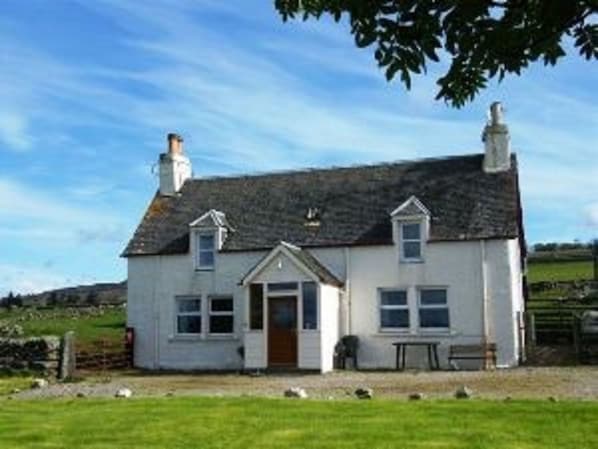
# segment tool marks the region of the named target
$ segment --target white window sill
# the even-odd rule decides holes
[[[401,259],[398,261],[402,264],[422,264],[426,261],[423,259]]]
[[[301,329],[300,328],[299,333],[304,334],[313,334],[320,333],[320,330],[318,329]]]
[[[192,335],[186,334],[188,335],[173,335],[169,336],[168,341],[171,342],[188,342],[211,341],[220,341],[224,340],[226,341],[233,340],[239,340],[239,337],[235,334],[208,334],[206,335],[202,334]]]
[[[424,338],[445,338],[457,336],[457,332],[448,330],[424,330],[412,331],[408,330],[404,331],[400,330],[384,330],[382,329],[373,335],[376,337],[401,337]]]
[[[205,336],[205,340],[209,341],[230,340],[238,340],[239,338],[234,334],[210,334]]]
[[[183,334],[179,335],[173,335],[169,336],[168,341],[171,342],[194,342],[201,341],[202,339],[202,335],[200,334]]]
[[[196,267],[195,270],[197,272],[210,272],[214,271],[214,267]]]

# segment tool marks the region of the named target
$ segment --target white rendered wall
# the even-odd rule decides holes
[[[328,355],[338,337],[349,333],[358,335],[360,340],[359,363],[362,368],[393,368],[395,363],[393,342],[400,338],[439,340],[441,364],[446,365],[448,345],[478,343],[483,337],[482,323],[483,303],[481,242],[467,242],[440,242],[427,244],[424,263],[400,264],[395,246],[386,246],[318,249],[312,251],[333,273],[345,280],[345,270],[349,270],[345,291],[340,302],[336,300],[337,313],[330,313],[331,301],[323,301],[332,294],[321,290],[319,331],[300,331],[298,341],[299,367],[326,370],[331,359]],[[217,253],[214,272],[196,272],[190,255],[129,257],[128,298],[128,324],[136,330],[135,362],[137,366],[149,368],[198,369],[240,369],[244,362],[237,352],[238,347],[245,346],[245,368],[263,368],[268,364],[265,332],[247,331],[247,292],[238,283],[249,270],[265,256],[266,252]],[[517,364],[518,346],[516,314],[523,309],[518,241],[493,240],[486,242],[488,307],[488,331],[490,339],[498,344],[498,363],[503,367]],[[174,296],[202,294],[205,313],[208,304],[205,298],[210,294],[233,294],[235,306],[235,334],[230,338],[211,338],[207,336],[190,339],[177,338],[174,334]],[[417,287],[447,287],[451,328],[449,333],[427,335],[417,329]],[[412,309],[411,321],[414,325],[407,334],[380,332],[379,327],[378,288],[406,288]],[[289,260],[283,257],[280,270],[277,259],[259,274],[256,283],[311,280]],[[426,361],[423,353],[410,352],[407,360],[415,366],[424,366]],[[264,329],[267,329],[267,315],[264,315]],[[336,327],[336,334],[326,331]],[[350,303],[350,320],[346,318]],[[204,329],[208,324],[206,315]]]
[[[320,370],[324,373],[332,371],[334,367],[334,348],[340,337],[339,328],[339,301],[340,293],[337,287],[326,285],[320,285],[319,311],[321,340]]]
[[[447,367],[448,346],[454,344],[479,344],[483,337],[483,305],[482,270],[480,241],[466,242],[437,242],[426,245],[424,263],[399,263],[396,248],[389,246],[351,248],[349,261],[351,285],[351,314],[350,333],[360,337],[359,364],[361,368],[393,368],[395,364],[395,349],[391,344],[398,340],[421,340],[436,341],[440,343],[439,353],[441,365]],[[513,337],[513,279],[520,275],[511,270],[514,257],[510,248],[517,247],[517,241],[494,240],[486,242],[487,270],[486,274],[491,305],[488,314],[489,327],[493,330],[489,338],[498,344],[498,363],[503,366],[512,366],[517,363],[513,356],[518,352]],[[446,287],[450,319],[450,332],[431,333],[418,329],[417,300],[420,287]],[[411,327],[407,332],[386,332],[379,329],[378,288],[398,288],[407,290]],[[427,353],[410,347],[407,359],[413,367],[427,366]]]
[[[264,256],[264,252],[248,252],[246,253],[220,253],[216,255],[214,271],[196,271],[190,254],[180,255],[132,257],[128,260],[128,325],[134,327],[136,335],[135,360],[136,366],[155,369],[242,369],[242,359],[236,351],[243,343],[243,332],[246,326],[244,308],[245,304],[244,289],[238,285],[240,278]],[[207,297],[212,294],[232,295],[234,300],[234,334],[229,337],[217,337],[204,334],[198,337],[177,337],[175,333],[175,297],[179,295],[202,295],[203,330],[207,330],[208,322],[207,316],[208,308]]]

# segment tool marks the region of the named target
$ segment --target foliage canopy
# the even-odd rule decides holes
[[[306,20],[328,14],[338,22],[347,15],[357,47],[375,47],[374,55],[380,68],[384,70],[388,82],[397,76],[409,90],[412,76],[426,71],[429,61],[438,62],[445,52],[450,60],[450,67],[437,81],[439,88],[436,98],[441,99],[458,108],[474,98],[479,91],[487,86],[488,81],[496,77],[501,80],[508,74],[519,74],[533,62],[540,61],[553,66],[566,54],[568,45],[563,42],[565,37],[571,37],[573,49],[588,60],[598,59],[598,26],[595,21],[598,10],[598,0],[275,0],[275,6],[284,21],[299,17]]]

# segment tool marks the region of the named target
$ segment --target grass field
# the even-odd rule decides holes
[[[550,262],[530,262],[528,265],[528,282],[555,281],[567,281],[583,279],[593,279],[593,265],[591,260],[584,261]]]
[[[22,326],[26,336],[55,335],[61,336],[68,331],[75,331],[78,343],[84,345],[94,340],[103,339],[114,341],[122,341],[124,334],[125,320],[125,310],[120,309],[106,309],[101,316],[83,314],[74,318],[67,309],[38,310],[34,312],[36,318],[22,321],[18,319],[32,312],[27,310],[21,310],[9,312],[5,311],[0,312],[0,321],[17,323]]]
[[[202,448],[423,448],[544,448],[598,448],[598,402],[564,402],[552,403],[547,401],[511,402],[486,401],[400,402],[376,400],[370,401],[306,401],[242,398],[233,399],[213,398],[164,398],[160,399],[41,401],[6,401],[0,405],[0,440],[3,449],[50,448],[88,449],[113,448],[179,448],[183,449]]]

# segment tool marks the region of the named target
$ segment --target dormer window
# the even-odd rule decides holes
[[[425,251],[425,243],[428,237],[431,213],[414,195],[390,213],[393,226],[393,238],[398,254],[399,261],[403,263],[418,262],[423,262]]]
[[[214,258],[216,238],[215,232],[198,232],[196,237],[197,245],[197,268],[201,270],[212,270],[214,267]]]
[[[422,242],[421,223],[400,223],[400,230],[401,259],[405,261],[418,261],[422,259]]]
[[[227,221],[224,213],[216,210],[212,209],[201,216],[190,224],[190,228],[192,239],[193,256],[196,270],[214,270],[216,253],[221,249],[229,233],[234,231]]]

